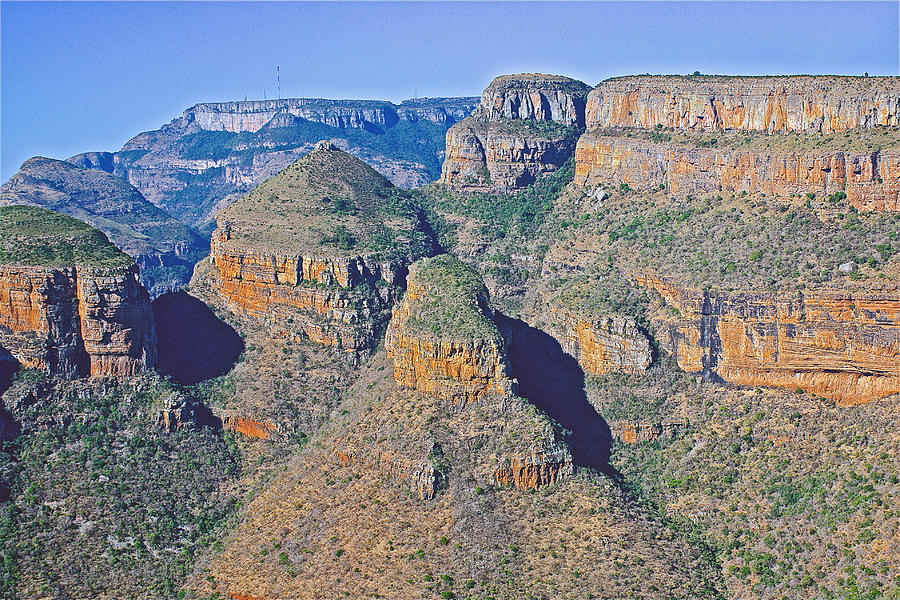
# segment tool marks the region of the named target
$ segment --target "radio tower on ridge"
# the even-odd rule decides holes
[[[276,83],[278,99],[280,100],[281,99],[280,92],[280,66],[276,66]]]

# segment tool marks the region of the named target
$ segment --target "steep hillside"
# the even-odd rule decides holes
[[[104,232],[116,246],[134,258],[141,270],[142,281],[154,297],[176,288],[189,280],[195,262],[206,254],[205,243],[201,236],[146,200],[139,191],[117,177],[101,171],[78,168],[67,162],[38,157],[25,161],[18,173],[0,187],[0,206],[27,205],[45,208],[66,214],[90,224]]]
[[[310,151],[318,141],[331,139],[343,149],[365,161],[401,187],[413,187],[439,178],[444,149],[444,135],[449,127],[469,114],[477,103],[477,98],[427,98],[405,101],[399,105],[381,101],[307,99],[292,99],[199,104],[186,110],[183,115],[158,130],[138,134],[116,153],[84,153],[68,159],[78,166],[102,170],[115,174],[136,187],[149,200],[186,224],[208,231],[214,227],[213,218],[216,212],[266,179],[276,174]]]
[[[0,208],[0,344],[26,367],[40,369],[55,375],[124,376],[137,374],[156,365],[156,336],[149,295],[138,279],[139,271],[132,259],[114,247],[101,232],[75,219],[45,209],[15,206]]]
[[[211,259],[216,267],[218,292],[232,310],[257,319],[267,319],[303,337],[356,354],[365,354],[373,349],[398,290],[402,288],[406,265],[416,258],[433,252],[434,242],[420,212],[407,195],[366,164],[324,141],[311,153],[218,214]]]
[[[526,187],[542,175],[555,171],[567,161],[574,152],[575,142],[585,123],[585,98],[589,88],[582,82],[560,76],[536,74],[498,76],[483,92],[481,102],[472,115],[450,128],[447,134],[447,151],[440,182],[454,189],[505,192]]]
[[[485,293],[471,270],[447,256],[417,262],[411,270],[411,294],[397,310],[387,346],[394,364],[379,352],[328,423],[247,508],[242,524],[226,538],[224,551],[210,556],[190,585],[203,596],[214,592],[235,598],[336,597],[471,597],[518,598],[529,596],[565,597],[593,590],[613,598],[632,592],[650,596],[704,597],[716,594],[711,569],[692,548],[647,515],[607,481],[588,469],[573,473],[572,458],[548,417],[510,392],[508,384],[487,386],[482,394],[446,394],[448,390],[472,390],[472,373],[487,373],[485,381],[503,382],[507,351],[503,333],[491,321]],[[440,330],[414,324],[417,306],[429,306],[431,320],[461,326]],[[444,349],[433,354],[411,351],[415,348]],[[419,382],[444,381],[436,388]]]

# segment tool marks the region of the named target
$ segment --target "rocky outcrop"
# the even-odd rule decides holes
[[[491,121],[504,119],[513,120],[550,121],[584,128],[586,98],[590,88],[582,82],[561,76],[539,74],[499,75],[483,92],[479,106],[475,109],[473,116]]]
[[[542,175],[556,170],[572,156],[578,135],[584,128],[585,97],[589,87],[580,82],[560,76],[526,74],[497,77],[484,91],[480,104],[470,117],[455,125],[447,133],[446,154],[440,182],[457,189],[507,191],[526,187]]]
[[[273,423],[255,420],[234,415],[228,415],[222,419],[222,427],[226,430],[241,434],[248,438],[268,440],[273,436],[282,432],[282,428]]]
[[[622,443],[630,444],[667,439],[672,439],[678,436],[685,428],[685,423],[678,421],[668,421],[660,423],[652,423],[648,421],[615,421],[610,424],[611,436]]]
[[[216,289],[228,308],[241,316],[268,321],[270,328],[298,338],[305,337],[323,345],[338,348],[357,358],[373,350],[396,295],[402,288],[406,262],[413,251],[405,246],[420,224],[416,219],[396,218],[379,228],[379,219],[393,218],[385,206],[396,191],[390,183],[367,165],[325,142],[319,148],[217,215],[218,226],[212,237],[210,261],[215,265]],[[393,248],[375,247],[371,236],[381,233],[397,239]],[[342,240],[326,242],[322,235],[330,229],[341,232]],[[337,214],[331,205],[339,200],[352,209]]]
[[[900,296],[895,292],[865,294],[821,291],[792,293],[764,292],[720,293],[683,289],[664,279],[650,275],[640,275],[635,278],[639,284],[658,292],[666,303],[678,311],[677,318],[661,314],[653,319],[662,346],[673,354],[682,370],[702,374],[703,378],[751,386],[763,385],[799,389],[846,404],[870,402],[900,392]]]
[[[730,192],[760,193],[772,196],[789,196],[813,193],[821,197],[838,192],[844,192],[849,203],[863,211],[900,211],[900,152],[896,149],[868,152],[821,151],[774,151],[758,149],[733,149],[697,148],[589,131],[579,139],[576,151],[575,183],[588,188],[604,184],[626,184],[636,189],[654,189],[664,185],[671,194],[679,195]]]
[[[323,345],[339,348],[351,354],[364,353],[374,347],[376,331],[384,321],[383,312],[391,305],[393,290],[381,285],[380,281],[393,285],[394,269],[389,265],[372,264],[365,256],[348,257],[292,256],[277,253],[234,250],[227,246],[230,227],[223,219],[213,236],[210,260],[216,267],[218,292],[229,308],[238,313],[253,318],[268,320],[280,327],[287,327],[287,318],[292,320],[294,329],[303,336]],[[364,287],[366,293],[356,293]]]
[[[156,364],[156,335],[149,295],[138,280],[138,268],[134,265],[122,268],[95,268],[79,266],[56,268],[32,266],[0,265],[0,341],[25,367],[41,369],[55,375],[119,377],[136,375]]]
[[[558,444],[547,448],[536,448],[528,453],[510,457],[494,473],[495,484],[501,487],[511,486],[520,489],[535,489],[555,483],[561,479],[572,476],[574,470],[571,455],[568,450]]]
[[[473,285],[453,290],[439,289],[445,282],[432,274],[439,268],[468,269],[454,258],[444,255],[416,263],[410,268],[405,299],[395,309],[385,337],[385,348],[388,358],[393,360],[394,378],[398,385],[428,394],[455,405],[471,404],[491,395],[505,396],[514,392],[515,382],[510,376],[510,368],[503,339],[491,321],[487,300],[487,292],[483,285]],[[470,337],[455,335],[456,331],[433,330],[421,312],[424,306],[438,304],[438,311],[443,309],[445,295],[457,292],[464,296],[450,299],[461,303],[460,309],[471,313],[462,317],[476,322],[480,325],[479,334]]]
[[[779,133],[796,131],[834,133],[856,128],[893,127],[900,125],[900,77],[787,76],[783,77],[673,76],[632,76],[615,78],[602,82],[589,95],[586,113],[586,127],[636,127],[650,129],[658,127],[699,130],[734,130]]]
[[[417,462],[411,461],[407,458],[390,451],[382,451],[378,458],[378,469],[396,483],[401,483],[410,489],[422,500],[433,500],[445,483],[445,475],[432,464],[426,461]]]
[[[560,330],[556,336],[565,352],[577,360],[586,373],[598,375],[610,372],[621,372],[632,373],[644,371],[651,365],[652,355],[649,339],[642,333],[633,319],[617,315],[593,319],[584,318],[564,309],[551,306],[547,318]]]

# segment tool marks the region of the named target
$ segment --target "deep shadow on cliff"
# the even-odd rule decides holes
[[[227,373],[234,366],[244,349],[244,342],[236,331],[216,316],[204,302],[182,291],[163,295],[154,301],[152,306],[157,328],[158,342],[158,370],[181,384],[192,384]]]
[[[508,352],[513,374],[518,380],[518,393],[571,432],[567,438],[575,464],[579,466],[591,468],[603,473],[617,483],[622,483],[622,475],[609,464],[612,438],[610,428],[603,418],[588,401],[584,386],[584,372],[576,360],[564,352],[556,339],[541,330],[531,327],[523,321],[498,315],[497,322],[501,328],[510,332],[511,336]]]

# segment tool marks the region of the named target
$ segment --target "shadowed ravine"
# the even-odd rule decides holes
[[[571,432],[567,439],[576,465],[598,470],[617,482],[621,482],[621,474],[609,464],[611,445],[611,432],[607,423],[588,401],[584,387],[584,373],[577,361],[563,351],[556,339],[541,330],[531,327],[523,321],[498,315],[498,326],[511,332],[511,341],[509,347],[509,357],[514,376],[518,379],[518,394],[526,398],[565,428]]]
[[[205,303],[183,292],[164,294],[153,302],[153,311],[156,322],[158,339],[158,368],[161,373],[172,376],[175,381],[182,384],[191,384],[227,373],[234,366],[244,349],[244,342],[236,331],[216,316]]]

